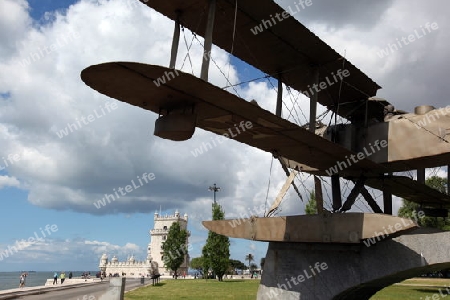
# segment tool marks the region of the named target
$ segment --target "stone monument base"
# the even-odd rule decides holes
[[[270,242],[267,253],[262,277],[257,297],[258,300],[278,299],[326,300],[333,299],[368,299],[378,291],[394,283],[429,272],[450,268],[450,232],[444,232],[431,229],[420,228],[409,233],[391,239],[388,235],[365,241],[360,244],[302,243]]]

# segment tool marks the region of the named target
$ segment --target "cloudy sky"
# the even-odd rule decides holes
[[[0,270],[96,270],[101,253],[116,254],[122,260],[132,254],[144,260],[155,210],[172,215],[176,209],[189,215],[192,247],[191,257],[199,256],[207,234],[200,222],[211,217],[212,195],[208,187],[215,183],[222,188],[216,197],[230,219],[251,210],[261,216],[263,211],[254,209],[274,199],[285,179],[284,173],[276,160],[271,168],[271,155],[230,140],[195,158],[192,152],[215,135],[198,129],[191,140],[179,143],[160,139],[152,135],[156,115],[104,96],[86,86],[80,79],[80,71],[93,64],[112,61],[133,61],[168,66],[173,22],[135,0],[0,0],[0,190],[2,226],[0,237],[0,252],[34,236],[40,238],[0,262]],[[439,107],[447,106],[450,86],[446,78],[450,68],[447,58],[450,48],[449,26],[447,12],[450,6],[447,0],[434,0],[432,4],[416,0],[347,1],[313,0],[311,6],[296,13],[296,18],[383,87],[377,95],[387,99],[399,109],[412,111],[416,105],[429,104]],[[228,84],[222,73],[226,74],[233,83],[260,77],[261,73],[240,62],[216,47],[211,54],[215,62],[210,68],[210,82],[222,87]],[[266,109],[274,111],[276,94],[272,86],[276,81],[259,81],[239,86],[239,95],[247,100],[254,99]],[[202,50],[195,39],[189,54],[193,65],[186,58],[185,38],[189,44],[193,36],[186,30],[182,36],[177,67],[198,75]],[[243,261],[246,254],[253,253],[257,261],[266,254],[267,244],[232,239],[231,257]],[[392,51],[390,45],[424,27],[435,22],[439,27],[397,51]],[[290,191],[282,204],[280,215],[304,213],[304,203]],[[94,204],[103,197],[129,185],[134,180],[139,186],[112,203],[98,209]],[[305,173],[295,180],[305,199],[310,190],[311,178]],[[90,121],[70,131],[69,125],[90,117]],[[154,179],[139,185],[137,179],[152,173]],[[306,115],[309,103],[301,98],[299,105]],[[294,1],[280,0],[279,4],[286,9]],[[57,230],[45,232],[45,225],[56,225]],[[361,204],[357,209],[365,211],[367,206]]]

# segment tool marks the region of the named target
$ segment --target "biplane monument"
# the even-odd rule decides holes
[[[170,63],[168,67],[132,62],[113,62],[90,66],[81,72],[81,78],[90,87],[105,95],[159,114],[153,133],[160,138],[181,141],[191,138],[196,127],[221,135],[237,124],[253,124],[238,135],[228,137],[270,153],[279,160],[288,176],[286,186],[291,185],[295,172],[306,172],[314,175],[319,214],[278,217],[271,216],[278,206],[277,200],[266,216],[253,217],[233,227],[228,220],[202,222],[208,229],[231,237],[270,242],[257,299],[369,299],[376,291],[396,282],[431,271],[450,267],[450,233],[430,231],[417,226],[414,221],[392,216],[392,194],[420,204],[426,216],[447,216],[450,203],[450,196],[424,185],[426,168],[448,165],[450,161],[449,111],[426,105],[417,107],[413,113],[398,110],[386,100],[376,97],[379,85],[335,51],[271,0],[250,1],[212,0],[181,0],[157,1],[139,0],[144,4],[173,20],[175,25]],[[275,114],[266,110],[208,82],[209,54],[214,44],[279,81]],[[204,53],[200,78],[175,69],[181,26],[205,38]],[[300,126],[282,118],[282,83],[310,97],[310,123]],[[315,121],[318,103],[349,122],[325,126]],[[331,177],[332,210],[325,210],[323,206],[321,176]],[[374,213],[349,213],[359,194],[371,208]],[[355,186],[344,200],[339,183],[345,180],[353,182]],[[383,191],[382,208],[367,190],[366,186]],[[163,84],[154,84],[162,75],[175,73],[177,77]],[[417,170],[417,181],[397,174],[409,170]],[[334,78],[340,84],[326,85],[328,78]],[[262,25],[261,30],[255,34],[255,28]]]

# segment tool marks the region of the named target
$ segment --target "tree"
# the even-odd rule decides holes
[[[249,262],[249,270],[250,268],[251,262],[254,261],[254,256],[252,254],[248,254],[247,256],[246,254],[245,260]]]
[[[402,199],[403,204],[402,205],[399,209],[398,212],[398,216],[406,218],[415,219],[417,215],[416,212],[419,208],[419,204],[409,201]],[[420,219],[419,222],[420,224]]]
[[[258,269],[258,268],[257,264],[253,263],[251,263],[250,266],[250,271],[252,272],[257,269]]]
[[[318,213],[317,208],[317,204],[315,195],[315,191],[314,190],[310,192],[310,198],[308,202],[305,207],[305,213],[308,215],[313,215]]]
[[[210,266],[211,266],[210,261],[208,257],[205,256],[209,254],[208,253],[205,248],[206,244],[205,245],[202,250],[202,254],[203,260],[202,264],[204,273],[203,274],[203,278],[207,279],[209,278],[209,274]],[[208,237],[209,239],[209,235],[208,233]]]
[[[444,230],[450,230],[450,225],[449,221],[441,217],[429,217],[417,218],[417,212],[420,211],[420,206],[419,204],[402,199],[403,205],[399,208],[398,212],[398,216],[406,218],[410,218],[418,221],[418,225],[423,227],[427,227],[436,228]],[[425,184],[432,188],[436,189],[442,193],[447,193],[447,184],[446,179],[438,176],[433,176],[426,179]]]
[[[428,178],[427,179],[425,183],[430,187],[436,189],[442,193],[446,194],[447,192],[447,183],[446,179],[438,176],[432,176]]]
[[[163,252],[163,259],[165,267],[173,271],[177,274],[176,272],[183,262],[187,253],[187,247],[186,243],[188,235],[187,231],[181,228],[179,222],[174,222],[171,226],[168,233],[165,241],[162,246]],[[177,278],[177,276],[174,277]]]
[[[190,268],[193,269],[197,270],[200,274],[203,274],[203,269],[204,261],[203,257],[197,257],[192,259],[191,258],[190,264]]]
[[[247,266],[242,262],[238,260],[230,259],[229,265],[232,270],[234,274],[235,270],[246,270],[247,268]]]
[[[230,243],[228,237],[209,231],[207,240],[205,245],[202,250],[202,252],[204,259],[204,269],[206,273],[210,268],[219,281],[223,281],[223,276],[228,269],[229,265],[229,255],[230,257],[229,249]],[[223,220],[225,215],[224,211],[220,205],[213,202],[212,209],[213,220]]]

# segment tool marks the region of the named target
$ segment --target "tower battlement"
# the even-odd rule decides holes
[[[179,212],[177,211],[176,210],[174,215],[161,215],[157,212],[155,212],[154,216],[154,220],[157,221],[164,221],[168,220],[179,221],[183,222],[183,221],[187,222],[188,220],[188,215],[186,214],[183,215],[185,216],[181,216]]]
[[[181,229],[187,230],[188,216],[186,213],[182,217],[179,212],[175,210],[175,214],[160,216],[156,211],[154,215],[154,224],[153,229],[149,230],[150,240],[147,250],[147,257],[146,261],[136,261],[133,256],[129,257],[126,262],[119,262],[115,255],[110,262],[106,253],[102,255],[99,266],[100,270],[107,275],[110,273],[114,274],[119,273],[118,275],[127,274],[123,276],[138,276],[152,274],[171,275],[170,270],[165,269],[162,246],[167,237],[167,235],[172,224],[176,222],[180,224]],[[184,261],[178,270],[182,275],[185,271],[187,275],[189,260],[189,254],[186,253]],[[190,233],[188,230],[188,236],[185,243],[187,246]]]
[[[188,214],[181,215],[177,209],[173,215],[161,215],[157,212],[155,212],[154,217],[154,227],[149,232],[151,240],[148,246],[148,253],[157,264],[158,262],[159,270],[160,274],[169,275],[171,270],[167,270],[164,266],[164,259],[163,254],[162,245],[166,239],[170,228],[172,224],[176,222],[180,224],[181,229],[187,230],[188,218]],[[182,265],[180,266],[179,271],[181,274],[188,271],[189,255],[190,254],[186,254],[185,259]],[[190,233],[188,230],[188,237],[185,244],[188,245],[188,240]]]

